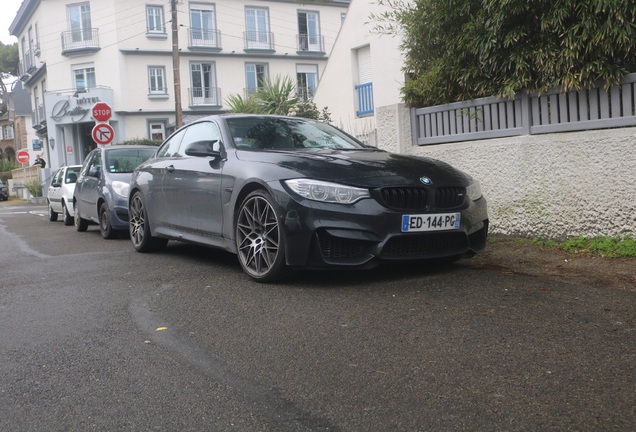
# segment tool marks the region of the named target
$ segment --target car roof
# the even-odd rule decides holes
[[[101,150],[106,151],[116,149],[156,149],[157,147],[158,146],[144,145],[116,145],[112,146],[103,146],[98,148]]]

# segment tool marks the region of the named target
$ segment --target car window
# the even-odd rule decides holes
[[[106,153],[106,169],[111,173],[132,173],[136,167],[151,157],[155,152],[155,148],[127,148],[123,149],[109,149]]]
[[[94,153],[92,158],[88,164],[87,163],[87,168],[84,174],[87,176],[97,177],[101,171],[101,159],[102,161],[101,153],[98,151]]]
[[[61,179],[63,174],[63,167],[62,169],[58,169],[53,176],[51,181],[51,185],[55,184],[56,183],[61,183]]]
[[[220,130],[216,124],[208,121],[196,123],[186,128],[186,132],[178,152],[179,156],[184,157],[188,145],[197,142],[209,142],[211,151],[213,145],[218,150],[221,137]]]
[[[178,131],[174,134],[164,143],[161,146],[158,150],[156,156],[158,158],[174,157],[178,156],[178,150],[182,140],[187,128],[185,128]]]
[[[81,171],[81,175],[84,176],[88,176],[89,170],[92,165],[93,160],[98,152],[98,150],[95,150],[90,153],[87,156],[82,166]]]
[[[79,175],[80,169],[80,167],[68,167],[66,171],[64,181],[64,183],[69,184],[75,183],[76,182]]]

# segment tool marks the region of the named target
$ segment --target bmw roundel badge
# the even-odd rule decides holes
[[[432,184],[432,180],[430,178],[426,177],[420,177],[420,181],[424,184],[426,185],[430,185]]]

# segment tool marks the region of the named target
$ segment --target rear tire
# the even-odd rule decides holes
[[[48,217],[49,221],[53,222],[57,221],[58,217],[58,215],[52,208],[50,202],[48,204]]]
[[[110,221],[109,212],[106,203],[102,203],[100,207],[99,214],[99,219],[100,233],[104,239],[112,239],[117,237],[117,232],[113,228]]]
[[[148,218],[144,201],[141,193],[137,190],[133,195],[130,201],[129,208],[129,230],[131,241],[135,249],[139,252],[149,252],[163,249],[168,244],[168,239],[153,237],[151,233]]]
[[[74,204],[74,223],[75,227],[78,232],[84,232],[87,230],[88,226],[88,222],[86,219],[82,219],[80,216],[78,203],[76,201]]]

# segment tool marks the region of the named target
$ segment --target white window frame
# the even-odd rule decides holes
[[[192,3],[190,6],[190,12],[191,40],[193,45],[198,46],[217,46],[216,33],[216,11],[214,5],[208,4],[202,4]],[[204,17],[206,14],[210,14],[209,26],[206,26],[204,22]],[[198,15],[198,22],[195,23],[195,15]]]
[[[319,75],[319,69],[317,64],[296,64],[296,74],[297,90],[300,95],[308,99],[312,99],[315,93],[316,89],[318,85]],[[300,81],[297,77],[301,74],[305,76],[305,86],[300,86]],[[309,81],[308,83],[307,77],[311,75],[313,75],[313,85],[309,86]]]
[[[305,51],[318,52],[322,50],[320,20],[320,15],[318,11],[300,10],[297,12],[299,43],[299,47],[300,51]],[[301,18],[304,18],[305,33],[301,33]]]
[[[82,65],[78,65],[72,66],[72,74],[74,86],[75,90],[85,90],[96,87],[96,73],[95,68],[93,64],[84,64]],[[82,74],[84,79],[85,85],[84,87],[79,87],[77,79],[78,73]],[[90,80],[92,74],[92,84]]]
[[[261,88],[261,84],[259,81],[259,75],[258,68],[262,66],[263,70],[262,77],[266,79],[269,77],[269,67],[268,63],[258,62],[250,62],[245,64],[246,93],[248,95],[256,91]],[[250,86],[252,80],[256,84],[255,87]]]
[[[191,91],[191,102],[194,106],[207,105],[211,105],[215,106],[221,104],[219,96],[217,93],[217,87],[216,62],[212,61],[203,61],[201,62],[190,62],[190,69]],[[201,86],[199,87],[195,87],[195,81],[200,80]],[[206,78],[208,82],[206,86]]]
[[[166,33],[164,13],[163,5],[148,4],[146,7],[146,19],[147,33],[152,34],[162,34],[162,35]]]
[[[90,5],[89,1],[75,4],[67,5],[67,12],[68,26],[71,33],[71,39],[72,43],[77,43],[92,40],[92,27]],[[73,16],[76,12],[80,21],[74,21]],[[73,25],[78,23],[79,27]]]
[[[148,85],[149,95],[167,95],[166,74],[164,66],[148,66]],[[162,81],[159,84],[158,80]]]
[[[164,142],[166,138],[166,121],[156,120],[158,121],[149,121],[148,123],[149,139],[152,140]],[[158,129],[162,137],[155,139],[153,129],[156,130]]]
[[[271,42],[269,13],[269,9],[249,6],[245,8],[246,32],[247,49],[271,49]]]

